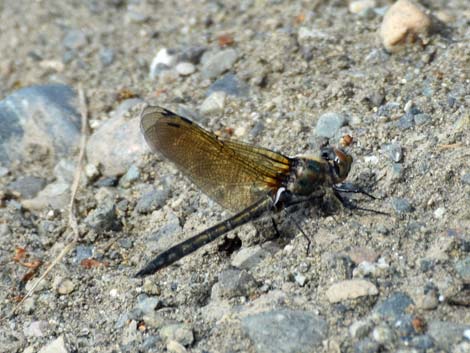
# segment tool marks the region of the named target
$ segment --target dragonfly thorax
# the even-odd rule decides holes
[[[301,157],[296,159],[297,165],[295,166],[291,180],[287,186],[287,190],[296,195],[307,196],[317,191],[324,185],[329,184],[329,167],[327,162],[323,160],[314,158],[305,158]]]

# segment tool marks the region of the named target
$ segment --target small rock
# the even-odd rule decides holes
[[[131,6],[128,10],[125,15],[126,21],[129,23],[136,23],[138,24],[145,23],[149,18],[150,17],[136,6]]]
[[[427,35],[431,28],[431,20],[419,6],[414,2],[410,0],[397,0],[389,9],[385,15],[379,32],[384,46],[389,52],[394,52],[398,51],[408,42],[413,42],[421,35]]]
[[[42,190],[39,193],[35,198],[27,200],[22,201],[22,205],[27,209],[34,210],[41,210],[49,207],[60,210],[65,208],[68,204],[70,196],[70,185],[67,183],[57,182],[49,184]]]
[[[5,176],[9,174],[10,172],[11,171],[7,168],[2,166],[0,166],[0,178]]]
[[[178,74],[182,76],[188,76],[194,73],[196,69],[194,65],[192,63],[188,62],[181,62],[176,65],[175,69]]]
[[[212,296],[216,298],[231,298],[243,296],[247,296],[251,294],[258,285],[256,281],[251,274],[244,270],[233,269],[229,269],[224,271],[219,274],[219,281],[213,286],[212,291]]]
[[[54,168],[54,174],[56,177],[58,181],[65,183],[71,184],[73,180],[75,173],[76,169],[76,165],[74,161],[67,159],[61,159],[56,165]]]
[[[59,337],[45,346],[39,350],[39,353],[68,353],[68,351],[65,345],[64,338],[63,336],[59,336]]]
[[[353,263],[357,265],[365,261],[370,263],[374,263],[379,257],[379,253],[370,248],[362,247],[355,247],[349,251],[348,255]]]
[[[354,0],[356,1],[351,1],[349,4],[349,11],[354,14],[362,14],[366,12],[367,10],[372,9],[377,6],[376,5],[376,1],[374,0]]]
[[[442,219],[446,212],[446,209],[444,207],[440,207],[436,209],[433,214],[436,219]]]
[[[201,71],[203,78],[210,79],[215,78],[232,68],[232,67],[238,58],[238,54],[235,49],[229,48],[213,53],[204,53],[202,60],[202,67]]]
[[[458,274],[461,278],[464,284],[470,284],[470,256],[467,256],[467,257],[463,259],[456,262],[454,266]]]
[[[48,322],[46,321],[34,321],[29,324],[29,325],[24,327],[23,332],[25,336],[30,337],[40,337],[44,336],[49,326]]]
[[[461,180],[462,183],[465,184],[470,185],[470,173],[465,173],[467,174],[462,175]]]
[[[398,214],[409,213],[413,211],[413,207],[412,206],[408,200],[404,198],[398,198],[396,197],[391,199],[391,204],[393,208]]]
[[[78,245],[75,249],[75,253],[74,262],[78,265],[82,260],[89,259],[93,257],[93,247],[89,246],[82,245]]]
[[[403,151],[400,145],[395,143],[391,144],[387,144],[382,147],[382,151],[389,157],[391,161],[392,161],[396,163],[402,162],[401,161],[403,157]]]
[[[202,115],[203,114],[217,114],[223,112],[223,111],[225,104],[226,93],[221,91],[218,91],[213,93],[206,98],[201,105],[199,109]]]
[[[380,348],[381,348],[378,342],[373,341],[371,338],[363,338],[365,339],[361,340],[355,344],[354,348],[354,352],[361,353],[378,353]]]
[[[128,324],[124,326],[124,329],[121,335],[121,341],[123,345],[127,345],[131,344],[137,340],[140,334],[137,328],[137,321],[133,320],[131,320]]]
[[[377,342],[382,345],[386,346],[390,346],[393,342],[395,340],[395,336],[394,333],[388,326],[384,325],[380,325],[376,327],[375,327],[373,331],[372,332],[372,338]]]
[[[299,311],[287,309],[280,309],[244,317],[242,320],[242,327],[253,342],[258,353],[270,353],[274,352],[291,353],[309,353],[315,351],[315,347],[320,347],[327,334],[327,323],[320,317],[309,312]]]
[[[15,193],[19,194],[21,198],[26,199],[30,199],[34,197],[44,188],[46,184],[46,180],[42,178],[33,176],[25,176],[19,178],[12,182],[7,185],[7,189]]]
[[[135,208],[137,212],[144,214],[149,213],[155,210],[164,206],[169,196],[169,189],[162,189],[152,188],[143,194],[139,199],[137,203]]]
[[[70,86],[59,84],[48,84],[28,87],[16,91],[0,101],[0,119],[2,126],[0,133],[0,162],[7,168],[13,160],[29,160],[33,157],[31,153],[40,153],[45,150],[50,151],[53,158],[67,157],[71,155],[79,144],[80,136],[80,117],[76,108],[76,94]],[[35,145],[33,152],[26,147]]]
[[[92,164],[87,164],[85,167],[85,174],[88,179],[93,182],[94,181],[100,176],[100,173],[96,165]]]
[[[119,229],[119,222],[117,218],[116,209],[114,202],[110,200],[106,200],[106,201],[99,204],[97,208],[90,212],[85,219],[86,224],[99,233],[104,231],[115,230]]]
[[[265,257],[269,256],[269,252],[258,245],[246,248],[243,248],[234,255],[231,262],[232,266],[242,269],[249,269],[254,267],[261,262]]]
[[[434,347],[434,343],[432,339],[429,335],[421,335],[419,336],[413,337],[410,343],[410,346],[424,351],[432,349]]]
[[[193,64],[194,65],[198,65],[200,61],[202,56],[206,50],[208,48],[201,46],[196,46],[194,47],[190,47],[182,49],[180,53],[177,56],[177,62],[188,62]]]
[[[427,334],[434,339],[436,346],[443,350],[447,352],[451,351],[451,347],[455,344],[461,341],[464,337],[464,332],[470,329],[470,325],[465,325],[444,321],[432,321],[428,323],[427,329],[428,327]]]
[[[369,296],[374,296],[378,294],[378,290],[376,286],[372,283],[366,280],[362,279],[352,279],[338,282],[334,284],[327,290],[326,295],[330,303],[335,303],[351,299],[355,299],[360,297]]]
[[[227,73],[219,79],[214,82],[209,88],[206,95],[210,95],[215,92],[223,92],[231,96],[242,97],[246,97],[249,93],[249,89],[248,85],[244,82],[238,79],[237,76],[231,73]]]
[[[61,281],[57,288],[57,292],[62,295],[66,295],[72,293],[75,287],[74,282],[70,279],[63,279],[65,280]]]
[[[187,351],[184,346],[177,342],[178,341],[171,340],[167,343],[167,347],[168,352],[177,353],[186,353]]]
[[[297,273],[294,277],[295,281],[298,285],[302,287],[306,284],[307,280],[306,276],[302,275],[304,274]]]
[[[402,130],[406,130],[412,128],[414,125],[414,115],[410,114],[405,114],[397,121],[396,122],[397,129],[398,128]]]
[[[381,318],[394,320],[400,316],[405,314],[414,304],[411,298],[405,293],[398,292],[393,294],[383,302],[376,305],[374,311],[379,314]]]
[[[194,340],[193,330],[188,325],[184,324],[172,324],[162,327],[160,330],[160,336],[168,341],[172,340],[176,341],[184,346],[188,346],[192,344]]]
[[[134,164],[133,164],[121,178],[119,182],[120,186],[125,188],[129,187],[132,183],[140,178],[140,171],[138,167]]]
[[[362,321],[357,321],[352,324],[349,328],[349,332],[352,338],[358,339],[362,339],[369,335],[373,327],[373,323],[371,321],[365,320],[360,320]]]
[[[176,57],[173,52],[166,48],[162,48],[156,55],[152,61],[150,68],[150,79],[154,80],[159,74],[162,70],[162,68],[170,68],[174,65],[176,61]]]
[[[86,150],[88,161],[94,165],[101,165],[103,175],[108,176],[114,176],[124,174],[132,164],[139,160],[148,149],[143,136],[140,131],[140,120],[138,116],[128,117],[124,111],[118,107],[114,116],[105,122],[91,135],[87,144]],[[132,107],[142,101],[139,100],[132,100]],[[127,109],[130,109],[129,104],[125,101],[120,104],[125,104]]]
[[[431,121],[431,117],[429,115],[422,113],[420,113],[413,116],[414,120],[414,123],[418,126],[424,125],[425,124],[430,121]]]
[[[109,48],[102,48],[99,54],[100,60],[103,66],[107,66],[111,65],[114,61],[115,57],[115,53],[113,49]]]
[[[4,239],[10,236],[11,235],[11,231],[9,225],[5,223],[0,223],[0,238]]]
[[[139,298],[139,301],[135,308],[137,310],[140,312],[141,317],[142,315],[146,315],[154,312],[162,302],[157,297],[147,296],[146,295],[141,298]]]
[[[86,34],[82,31],[73,29],[74,30],[69,30],[66,34],[63,40],[63,45],[67,48],[73,50],[77,50],[82,48],[86,46],[87,44],[87,38]]]
[[[315,135],[328,138],[333,138],[337,134],[339,129],[347,124],[348,120],[347,116],[343,114],[333,112],[329,112],[324,114],[320,116],[316,125],[315,131]]]
[[[439,293],[437,288],[433,285],[429,286],[426,286],[415,298],[417,307],[424,310],[433,310],[437,308],[439,304]]]

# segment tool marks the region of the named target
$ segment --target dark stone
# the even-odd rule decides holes
[[[406,199],[404,198],[400,198],[394,197],[396,198],[392,198],[391,203],[393,208],[396,212],[400,214],[413,212],[414,209],[410,202]]]
[[[30,199],[36,196],[40,190],[42,190],[46,185],[46,180],[42,178],[33,176],[25,176],[19,178],[7,185],[7,189],[11,191],[19,194],[21,198],[26,199]]]
[[[100,232],[112,230],[120,230],[120,224],[117,218],[116,210],[114,202],[107,200],[102,203],[86,217],[85,222],[92,228],[96,231]]]
[[[380,315],[383,319],[395,321],[399,317],[407,313],[408,308],[414,304],[413,300],[406,294],[400,292],[396,292],[384,301],[376,305],[374,311]]]
[[[137,203],[136,207],[136,211],[143,214],[149,213],[155,210],[164,206],[169,196],[169,191],[166,189],[156,189],[154,188],[149,191],[143,194]]]
[[[234,74],[228,73],[223,76],[219,79],[214,82],[209,88],[206,94],[208,96],[213,93],[219,91],[225,92],[228,96],[229,95],[240,97],[246,97],[249,93],[249,89],[248,85],[244,82],[238,79]]]

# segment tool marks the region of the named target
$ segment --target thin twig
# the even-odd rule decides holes
[[[80,149],[77,163],[75,171],[74,178],[71,189],[71,193],[69,205],[69,219],[68,226],[71,230],[73,235],[73,240],[63,248],[59,254],[51,263],[42,275],[39,277],[19,303],[15,306],[14,311],[15,313],[19,307],[28,297],[32,295],[34,291],[40,283],[63,257],[74,248],[79,238],[78,226],[75,211],[75,200],[79,185],[81,175],[82,165],[84,160],[85,150],[88,133],[88,113],[86,100],[84,91],[81,85],[80,85],[78,90],[81,119],[81,134]]]

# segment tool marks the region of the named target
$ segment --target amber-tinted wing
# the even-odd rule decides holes
[[[289,174],[292,161],[287,157],[272,151],[242,143],[220,139],[215,135],[203,129],[189,120],[160,107],[148,106],[141,114],[141,128],[145,138],[152,150],[157,151],[172,162],[204,192],[215,201],[227,208],[234,211],[240,211],[257,201],[268,193],[273,195]]]

